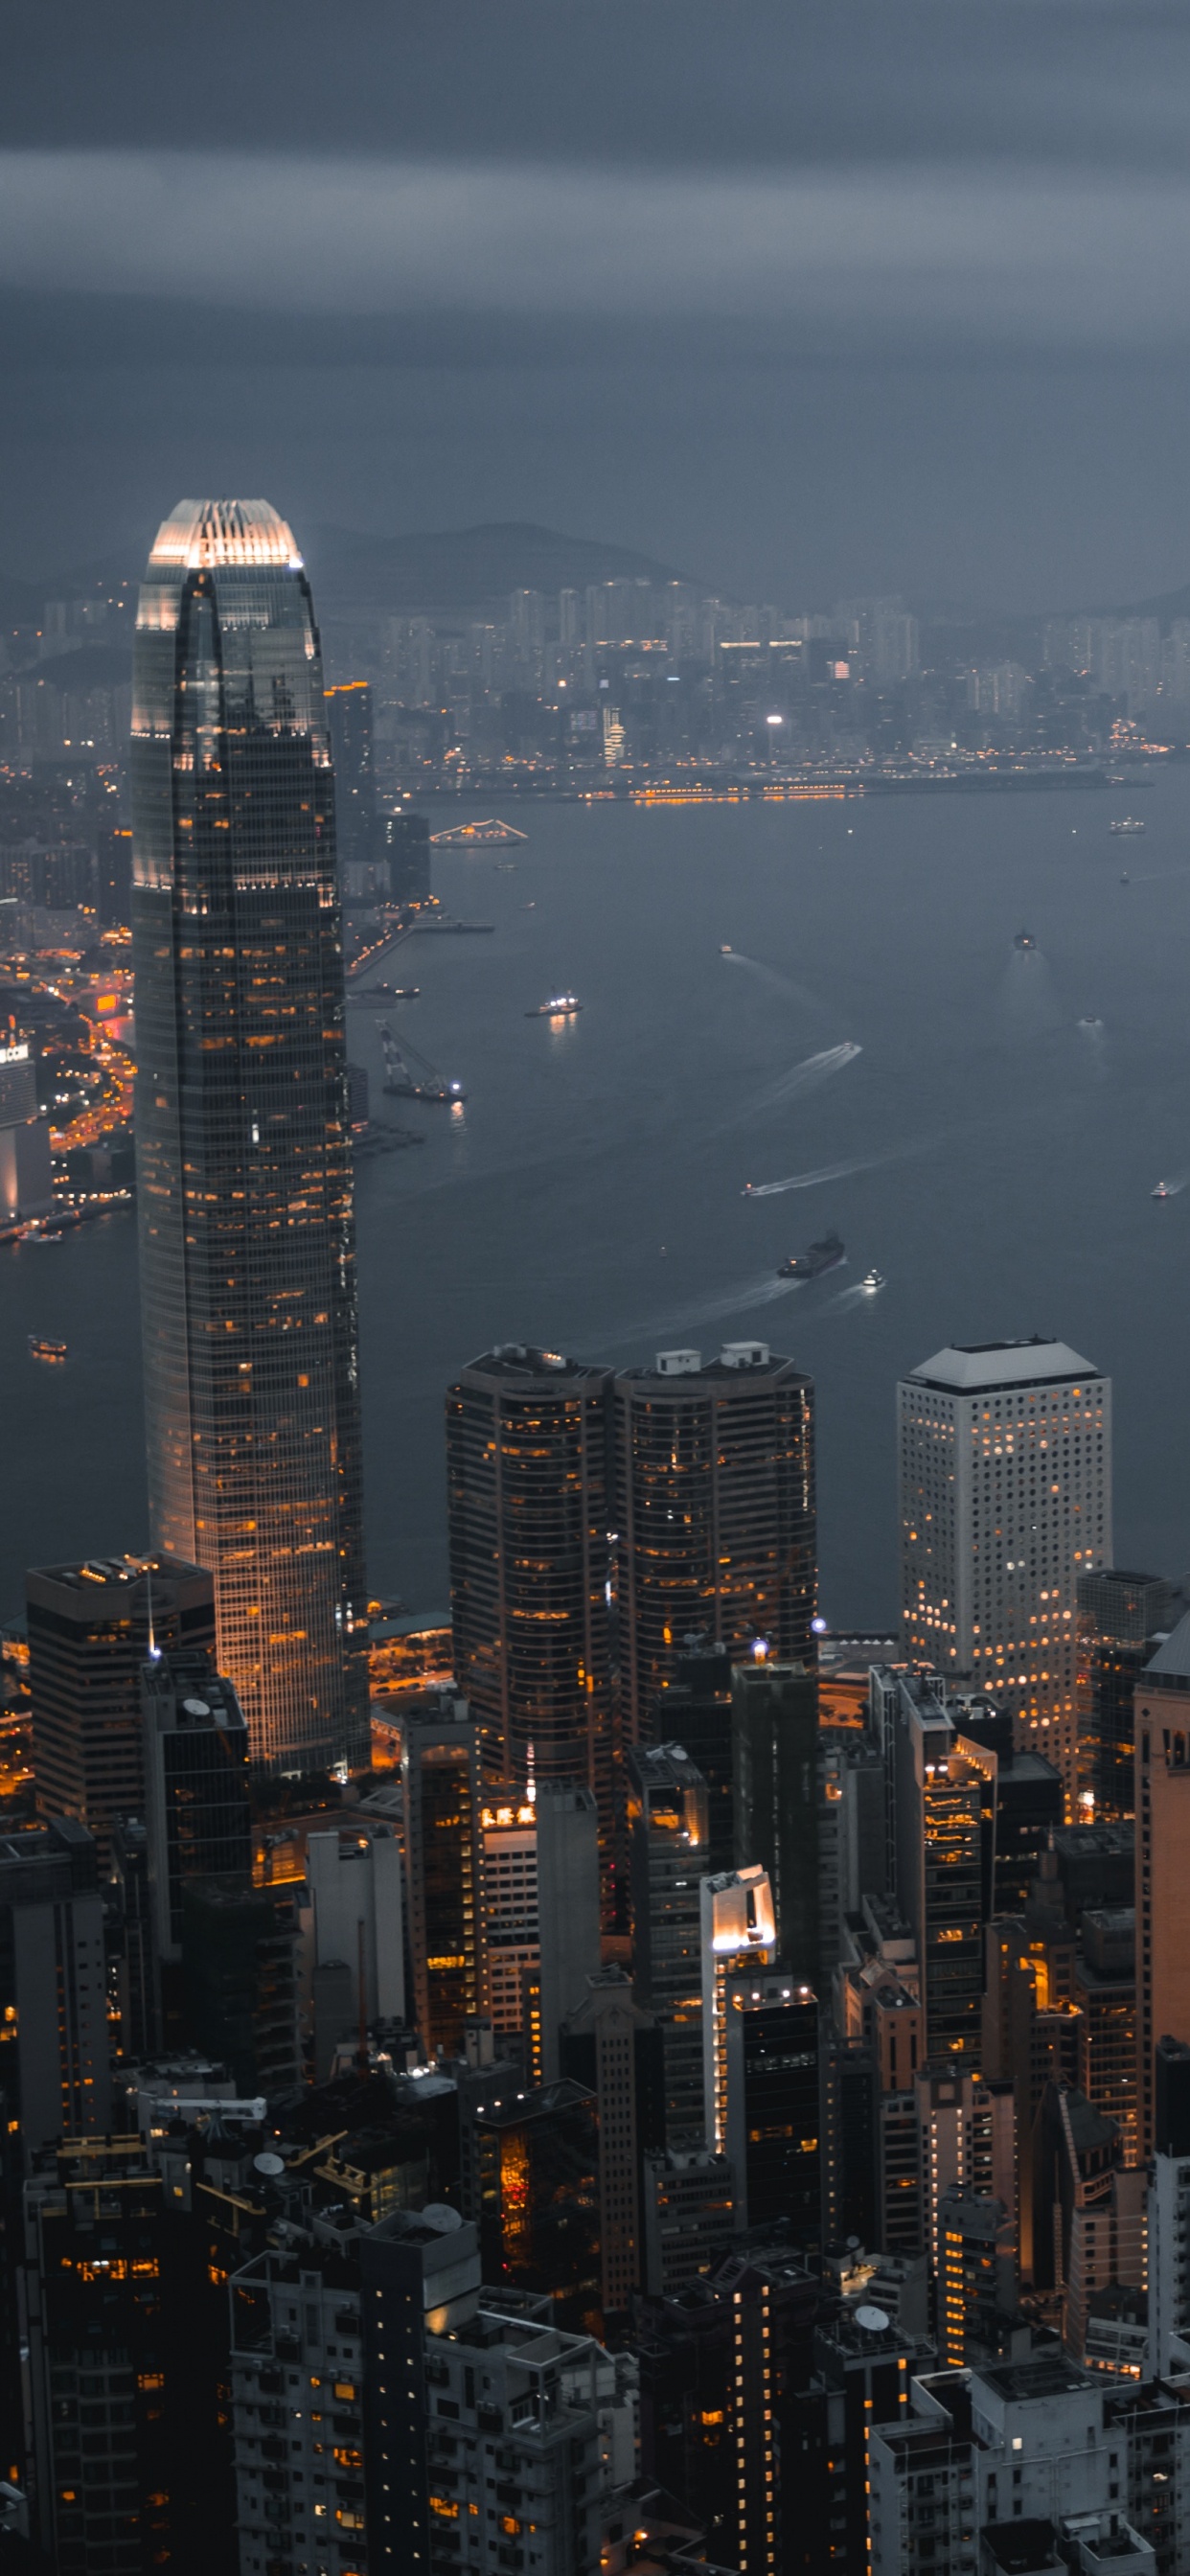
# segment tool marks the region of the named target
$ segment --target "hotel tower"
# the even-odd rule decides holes
[[[289,528],[265,501],[182,501],[159,531],[141,588],[136,631],[132,752],[140,1261],[152,1546],[210,1569],[215,1581],[219,1668],[234,1684],[248,1720],[254,1762],[283,1774],[363,1759],[367,1740],[366,1601],[363,1565],[352,1176],[346,1101],[343,968],[331,767],[319,639],[309,586]]]

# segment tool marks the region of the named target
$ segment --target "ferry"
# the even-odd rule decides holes
[[[805,1253],[793,1255],[777,1269],[776,1275],[780,1278],[813,1280],[846,1260],[845,1246],[838,1233],[832,1230],[827,1236],[812,1244]]]
[[[527,843],[528,835],[497,818],[491,817],[453,826],[431,835],[432,845],[450,848],[484,848]]]
[[[1162,1179],[1156,1186],[1150,1195],[1156,1200],[1165,1200],[1174,1195],[1169,1186]]]
[[[1036,945],[1035,939],[1027,930],[1023,929],[1016,934],[1014,941],[1014,948],[1019,952],[1033,951]]]
[[[1109,828],[1112,836],[1132,836],[1143,834],[1147,828],[1144,820],[1130,815],[1112,819]]]
[[[567,1017],[575,1015],[583,1009],[583,1004],[572,994],[563,994],[526,1011],[524,1015],[530,1018],[540,1018]]]
[[[882,1289],[886,1283],[885,1277],[874,1267],[868,1271],[860,1284],[863,1290],[869,1293],[875,1293]]]
[[[1097,1034],[1102,1033],[1104,1024],[1101,1019],[1093,1015],[1087,1015],[1080,1018],[1078,1026],[1087,1032]]]
[[[67,1342],[31,1334],[28,1338],[29,1357],[48,1365],[60,1365],[66,1361],[68,1354]]]

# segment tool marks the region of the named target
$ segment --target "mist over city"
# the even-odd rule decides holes
[[[0,2576],[821,2576],[1190,2576],[1190,1343],[1190,522],[1190,162],[1186,9],[1092,0],[861,1],[556,0],[95,11],[15,0],[0,108]]]

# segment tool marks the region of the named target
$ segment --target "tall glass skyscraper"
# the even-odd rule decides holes
[[[345,1070],[343,974],[332,773],[319,640],[310,589],[290,530],[266,501],[182,501],[158,532],[139,597],[132,742],[139,1210],[150,1512],[153,1545],[211,1569],[215,1577],[219,1668],[234,1684],[247,1718],[254,1761],[287,1774],[365,1756],[368,1722],[352,1180]]]

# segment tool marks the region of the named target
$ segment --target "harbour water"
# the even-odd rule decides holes
[[[414,939],[376,969],[377,979],[421,986],[419,1000],[377,1008],[468,1095],[460,1108],[385,1099],[376,1020],[352,1008],[348,1046],[371,1074],[373,1114],[419,1131],[424,1143],[361,1163],[357,1205],[370,1584],[427,1612],[446,1602],[442,1397],[454,1369],[495,1340],[528,1340],[629,1364],[665,1347],[757,1335],[799,1358],[818,1379],[822,1606],[831,1622],[875,1626],[896,1615],[893,1390],[896,1376],[946,1341],[1057,1333],[1116,1379],[1116,1561],[1173,1573],[1190,1563],[1190,768],[1121,791],[662,809],[536,805],[515,811],[525,846],[438,854],[437,886],[453,912],[495,925],[490,936]],[[49,1246],[0,1250],[0,1618],[19,1617],[24,1565],[139,1546],[145,1537],[134,1217],[120,1213]],[[777,1280],[777,1264],[837,1227],[848,1263],[807,1284]],[[40,1368],[27,1352],[31,1332],[68,1342],[66,1366]],[[526,1017],[540,1001],[570,991],[585,1007],[565,1020]],[[1108,821],[1126,808],[1146,818],[1144,837],[1113,839]],[[858,1284],[873,1265],[888,1284],[869,1295]]]

